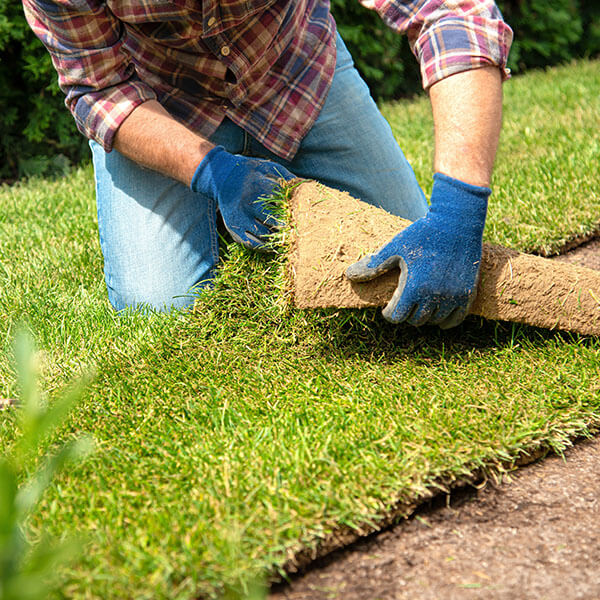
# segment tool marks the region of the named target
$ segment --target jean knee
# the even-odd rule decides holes
[[[144,313],[155,312],[169,312],[173,310],[180,310],[191,309],[202,292],[210,288],[214,279],[215,274],[214,269],[203,280],[190,286],[183,283],[179,286],[165,285],[166,281],[162,280],[159,285],[144,285],[148,282],[132,281],[128,283],[124,282],[118,288],[112,286],[107,282],[108,298],[114,310],[118,312],[126,310],[133,310]]]
[[[110,302],[116,310],[145,307],[160,311],[192,306],[198,292],[208,285],[214,276],[219,253],[215,200],[194,193],[186,186],[152,171],[143,169],[114,150],[108,156],[99,146],[93,147],[100,242],[104,258],[104,273]]]

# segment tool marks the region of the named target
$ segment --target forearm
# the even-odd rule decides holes
[[[489,186],[501,128],[502,104],[501,73],[497,67],[485,67],[458,73],[441,80],[431,86],[429,93],[433,112],[435,132],[435,145],[434,170],[473,185],[482,186]]]
[[[120,153],[141,165],[189,185],[197,167],[204,157],[214,147],[209,141],[193,132],[177,121],[156,100],[150,100],[136,107],[120,126],[115,136],[114,146]]]

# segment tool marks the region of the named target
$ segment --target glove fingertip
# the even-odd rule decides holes
[[[413,315],[417,308],[417,305],[407,305],[403,303],[396,304],[392,300],[382,311],[382,315],[386,321],[395,324],[401,323],[408,320]]]
[[[377,252],[366,256],[362,259],[350,266],[346,271],[346,276],[352,281],[358,282],[371,280],[399,266],[402,268],[405,264],[404,259],[397,255],[386,256],[386,246]]]
[[[358,282],[368,281],[372,279],[376,276],[376,269],[369,267],[369,263],[372,257],[370,254],[362,259],[348,267],[345,272],[346,277],[351,281]]]

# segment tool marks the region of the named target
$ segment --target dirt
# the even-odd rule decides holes
[[[600,271],[600,236],[584,243],[565,254],[555,257],[555,260],[576,265],[581,266]]]
[[[352,283],[343,275],[350,264],[380,247],[410,223],[343,193],[314,182],[304,182],[297,187],[292,198],[292,241],[289,270],[293,301],[298,308],[384,306],[390,298],[397,283],[398,271],[390,272],[368,283]],[[480,282],[472,313],[491,319],[519,322],[550,329],[561,329],[586,334],[600,335],[600,273],[576,264],[527,255],[505,248],[485,244],[483,251]]]
[[[490,482],[478,489],[472,488],[440,497],[419,509],[412,517],[392,527],[318,561],[306,573],[287,584],[272,589],[269,600],[399,600],[468,599],[507,600],[531,598],[550,600],[598,600],[600,596],[600,543],[599,539],[600,505],[600,438],[576,444],[564,457],[552,456],[517,471],[499,485]]]

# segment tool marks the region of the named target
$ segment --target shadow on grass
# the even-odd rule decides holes
[[[408,325],[392,325],[384,320],[377,308],[363,311],[340,310],[336,311],[321,311],[313,314],[312,326],[322,341],[314,347],[323,355],[334,354],[344,357],[354,357],[374,359],[384,362],[407,356],[430,363],[452,358],[469,357],[475,352],[479,354],[524,346],[532,347],[566,343],[584,346],[594,344],[594,338],[566,332],[548,330],[515,323],[484,320],[480,317],[470,316],[458,327],[448,330],[443,330],[436,326],[415,327]]]

